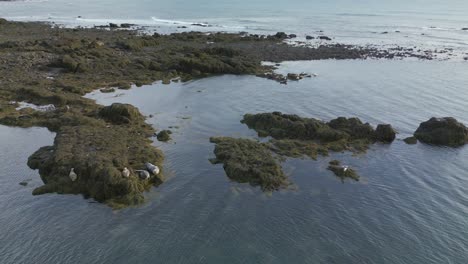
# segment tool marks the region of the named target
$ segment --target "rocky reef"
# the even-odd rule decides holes
[[[166,84],[176,79],[184,81],[220,74],[244,74],[269,76],[274,67],[262,65],[262,61],[278,62],[288,60],[391,58],[398,56],[371,48],[336,44],[318,46],[313,48],[292,46],[284,43],[284,39],[292,37],[287,34],[264,36],[244,34],[187,32],[164,35],[159,34],[147,35],[131,29],[134,25],[110,25],[105,28],[64,28],[44,23],[11,22],[0,18],[0,118],[0,124],[11,126],[28,127],[36,126],[45,127],[56,134],[54,145],[42,148],[31,156],[28,163],[31,168],[38,169],[45,186],[37,188],[33,194],[54,192],[81,194],[118,208],[141,203],[143,199],[143,192],[153,185],[162,181],[162,176],[142,181],[132,177],[122,177],[121,172],[127,167],[133,176],[147,161],[161,166],[163,154],[153,146],[150,139],[155,133],[154,128],[144,123],[145,119],[135,107],[118,103],[105,108],[82,96],[87,93],[97,89],[108,92],[161,81]],[[359,138],[349,140],[350,135],[327,124],[314,140],[319,139],[328,144],[326,149],[360,149],[362,144],[357,144]],[[363,141],[379,141],[376,131],[372,131],[372,138],[364,138]],[[35,104],[36,108],[18,108],[19,103]],[[69,173],[73,167],[77,180],[71,180]],[[296,80],[307,76],[291,75],[287,79]],[[300,138],[284,137],[278,140],[304,140]],[[289,153],[296,153],[297,147],[291,147]],[[277,134],[272,128],[268,133]]]
[[[170,139],[171,141],[171,137],[172,131],[168,130],[164,130],[160,131],[157,135],[157,137],[158,141],[165,142],[169,141]]]
[[[328,155],[328,150],[335,151],[341,151],[364,152],[370,144],[377,142],[390,143],[394,140],[396,132],[390,125],[379,125],[376,130],[369,123],[363,123],[359,118],[350,118],[340,117],[327,122],[311,118],[303,118],[296,115],[283,114],[279,112],[272,113],[246,114],[241,122],[246,124],[250,128],[255,130],[260,137],[270,136],[276,140],[271,141],[274,145],[277,153],[296,153],[295,156],[302,150],[304,154],[314,158],[317,154]]]
[[[330,151],[335,152],[349,151],[355,153],[364,153],[371,144],[378,142],[385,144],[390,143],[395,139],[396,132],[389,124],[380,124],[375,130],[369,123],[363,123],[360,119],[340,117],[327,122],[312,118],[306,118],[295,115],[285,114],[278,112],[270,113],[246,114],[241,122],[257,132],[259,137],[273,137],[267,142],[261,143],[247,139],[221,138],[212,138],[211,142],[216,143],[215,153],[216,157],[215,163],[223,163],[225,171],[229,178],[242,182],[259,182],[258,178],[269,179],[266,175],[273,173],[271,177],[277,178],[279,174],[283,180],[284,176],[278,172],[279,165],[274,165],[287,157],[296,158],[308,157],[314,159],[320,156],[328,156]],[[333,161],[328,168],[332,172],[342,179],[348,178],[358,181],[359,177],[356,171],[346,166],[341,166],[340,161]],[[277,154],[272,157],[272,153]]]
[[[33,191],[34,195],[49,193],[72,194],[82,194],[86,197],[92,198],[99,202],[103,202],[115,208],[119,208],[131,205],[138,205],[144,201],[143,192],[152,186],[162,183],[163,179],[161,175],[156,176],[148,180],[140,180],[134,171],[143,168],[146,162],[151,161],[161,166],[163,159],[162,153],[151,145],[151,141],[147,138],[154,132],[153,128],[145,123],[143,117],[136,108],[130,105],[114,104],[98,110],[97,117],[102,119],[89,118],[88,122],[82,119],[79,124],[72,126],[60,126],[57,130],[57,134],[53,146],[42,147],[29,158],[28,165],[33,169],[38,169],[44,184]],[[72,167],[77,176],[77,180],[72,180],[68,177],[70,172]],[[122,172],[125,167],[131,171],[130,177],[123,177]]]
[[[288,183],[287,179],[276,159],[274,158],[266,145],[249,139],[238,139],[226,137],[211,137],[210,142],[217,144],[214,151],[216,158],[210,161],[214,164],[222,163],[227,176],[234,181],[242,183],[249,183],[252,185],[259,185],[263,190],[268,191],[276,190],[286,186]]]
[[[414,135],[415,138],[424,143],[454,147],[461,146],[468,143],[468,128],[463,124],[459,122],[454,118],[450,117],[438,118],[433,117],[425,122],[421,123],[415,132]]]

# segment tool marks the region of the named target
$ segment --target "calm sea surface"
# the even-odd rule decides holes
[[[146,194],[148,202],[140,207],[114,211],[107,207],[75,195],[55,195],[31,196],[32,189],[41,185],[39,174],[26,166],[27,157],[38,148],[52,143],[54,134],[39,128],[24,129],[0,127],[0,263],[285,263],[381,263],[464,264],[468,258],[468,146],[454,149],[420,144],[411,146],[400,141],[415,130],[420,122],[434,116],[453,116],[468,125],[468,64],[454,61],[352,61],[286,62],[279,70],[317,73],[318,77],[284,85],[251,76],[220,76],[180,84],[163,85],[159,83],[113,94],[93,93],[87,96],[106,106],[116,101],[134,104],[146,115],[155,115],[147,121],[160,130],[176,125],[171,143],[154,143],[166,153],[165,169],[169,172],[169,181]],[[399,131],[398,138],[392,145],[375,145],[364,155],[354,156],[349,153],[338,153],[315,161],[307,159],[288,159],[282,166],[297,188],[268,194],[248,185],[231,182],[226,176],[221,165],[211,165],[207,159],[214,157],[210,136],[226,136],[256,138],[256,134],[239,122],[244,113],[279,111],[328,120],[340,116],[356,116],[375,125],[382,122],[390,123]],[[326,169],[328,161],[337,158],[354,167],[363,177],[361,182],[340,181]],[[19,181],[32,179],[27,187],[19,186]]]

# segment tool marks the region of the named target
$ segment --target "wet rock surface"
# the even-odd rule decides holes
[[[246,114],[241,122],[245,124],[250,128],[256,130],[259,136],[270,136],[276,139],[316,140],[322,143],[327,143],[339,141],[343,143],[350,142],[354,140],[362,140],[370,144],[377,141],[390,140],[384,142],[390,142],[394,132],[390,125],[382,125],[378,132],[368,123],[363,123],[359,118],[350,118],[340,117],[326,122],[312,118],[303,118],[296,115],[283,114],[280,112],[271,112],[273,113]],[[387,131],[390,135],[385,134],[385,138],[382,133]]]
[[[164,130],[160,131],[157,135],[157,137],[158,141],[165,142],[169,141],[170,139],[171,141],[171,137],[172,131],[168,130]]]
[[[224,163],[226,174],[235,181],[238,177],[232,177],[232,170],[239,168],[255,168],[256,173],[269,174],[272,170],[271,165],[275,160],[282,161],[286,158],[299,158],[308,157],[315,160],[320,156],[328,156],[330,152],[338,152],[349,151],[355,153],[363,153],[375,142],[390,143],[395,139],[395,131],[389,124],[379,125],[376,130],[369,123],[363,123],[360,119],[340,117],[327,122],[312,118],[304,118],[296,115],[284,114],[280,112],[271,113],[246,114],[241,122],[257,132],[259,137],[273,137],[269,141],[261,143],[247,139],[219,138],[212,138],[211,142],[216,143],[215,153],[216,157],[215,163]],[[342,166],[339,161],[334,160],[328,168],[342,179],[349,178],[359,181],[359,176],[356,171],[346,166]],[[266,157],[268,167],[258,161],[262,156]],[[246,173],[240,169],[236,172],[240,174]],[[273,159],[271,152],[276,154]],[[276,167],[273,171],[277,174]],[[229,160],[233,162],[228,164]]]
[[[227,176],[234,181],[242,183],[249,183],[252,185],[259,185],[263,190],[268,191],[276,190],[285,187],[289,183],[278,162],[273,156],[266,145],[249,139],[239,139],[224,137],[212,137],[209,141],[216,144],[214,151],[216,158],[210,161],[214,164],[222,163]]]
[[[412,136],[413,137],[408,137],[403,140],[406,144],[412,145],[417,144],[418,141],[416,137]]]
[[[420,125],[414,134],[415,138],[424,143],[447,146],[455,147],[463,145],[468,143],[468,128],[463,124],[459,122],[454,118],[450,117],[438,118],[433,117],[427,121],[420,124]]]
[[[273,71],[272,67],[262,65],[262,61],[278,62],[288,60],[340,59],[397,58],[402,51],[383,51],[372,48],[338,44],[322,45],[315,47],[294,47],[283,42],[290,37],[287,33],[268,36],[241,34],[188,32],[184,33],[143,35],[134,30],[119,30],[134,26],[111,24],[103,28],[62,28],[44,23],[10,22],[0,18],[0,74],[1,78],[0,109],[0,124],[11,126],[26,127],[38,126],[47,128],[57,134],[53,146],[42,148],[32,155],[28,164],[39,171],[45,185],[36,189],[33,194],[53,192],[62,193],[79,193],[116,207],[136,204],[142,202],[142,193],[152,185],[152,180],[140,182],[133,178],[146,161],[161,166],[163,156],[148,139],[154,135],[155,130],[144,122],[144,118],[138,110],[130,105],[116,104],[106,107],[99,106],[94,101],[81,97],[86,93],[105,87],[115,87],[121,89],[130,89],[132,85],[140,86],[158,81],[169,83],[176,78],[184,81],[220,74],[243,74],[260,75]],[[347,149],[351,145],[343,131],[325,129],[316,133],[330,142],[335,139],[343,139],[342,143],[333,142],[328,148]],[[55,105],[53,110],[41,112],[31,108],[18,109],[11,101],[22,102],[39,106]],[[71,168],[75,169],[78,178],[72,183],[69,177]],[[122,176],[121,172],[126,166],[132,174],[127,178]],[[412,56],[410,51],[405,51],[404,57]],[[276,135],[276,131],[268,131]]]
[[[352,169],[345,165],[341,165],[341,162],[337,160],[334,160],[329,162],[328,170],[332,171],[335,175],[343,180],[347,178],[354,179],[352,180],[359,181],[360,177],[355,170]]]

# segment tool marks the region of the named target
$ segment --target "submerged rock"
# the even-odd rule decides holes
[[[408,137],[403,140],[406,144],[412,145],[417,144],[417,140],[418,141],[416,137],[412,136],[410,137]]]
[[[433,117],[425,122],[421,123],[417,130],[415,131],[414,135],[420,142],[438,145],[450,146],[454,147],[463,145],[468,142],[468,128],[463,124],[459,122],[454,118],[450,117],[438,118]]]
[[[27,180],[20,182],[19,185],[26,186],[28,185],[29,181],[25,181]]]
[[[227,176],[234,181],[242,183],[249,183],[253,185],[260,185],[264,191],[269,191],[276,190],[281,188],[287,186],[288,182],[286,176],[282,171],[281,167],[264,144],[248,139],[238,139],[226,137],[212,137],[209,141],[216,144],[214,152],[217,158],[210,161],[214,164],[222,163]]]
[[[329,37],[327,36],[319,36],[318,38],[321,40],[325,40],[329,41],[333,40]]]
[[[165,142],[169,141],[170,139],[171,141],[171,136],[170,136],[172,133],[172,131],[168,130],[164,130],[160,131],[157,135],[157,137],[158,141]]]
[[[356,181],[359,181],[360,176],[358,175],[356,171],[352,169],[347,166],[341,165],[341,162],[337,160],[329,161],[329,165],[327,169],[333,172],[336,176],[341,178],[342,179],[348,178],[352,179]]]

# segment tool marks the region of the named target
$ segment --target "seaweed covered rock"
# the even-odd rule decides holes
[[[413,136],[409,137],[408,137],[403,140],[406,144],[412,145],[417,144],[417,138]]]
[[[392,127],[391,125],[387,124],[379,124],[376,129],[375,134],[377,142],[378,141],[385,142],[389,143],[394,141],[396,137],[396,132]]]
[[[157,137],[158,141],[166,142],[172,139],[171,138],[172,131],[168,130],[163,130],[161,131],[157,134]]]
[[[342,179],[348,178],[352,179],[356,181],[359,181],[360,176],[358,175],[356,171],[352,169],[347,166],[341,165],[341,162],[337,160],[333,160],[329,162],[329,165],[327,169],[333,172],[336,176],[341,178]]]
[[[438,118],[433,117],[425,122],[421,123],[417,130],[415,131],[414,136],[420,141],[426,143],[438,145],[450,146],[454,147],[463,145],[468,142],[468,128],[463,124],[459,122],[454,118],[450,117]]]
[[[370,143],[377,141],[389,142],[393,141],[395,132],[390,125],[379,125],[377,131],[368,123],[363,123],[359,118],[351,118],[339,117],[328,122],[328,123],[312,118],[303,118],[296,115],[284,114],[280,112],[271,112],[273,113],[246,114],[241,122],[246,124],[250,128],[256,130],[259,136],[270,136],[276,139],[289,139],[312,140],[317,140],[323,143],[328,142],[360,140],[366,140]]]
[[[319,154],[324,156],[328,155],[328,149],[325,147],[312,141],[304,141],[298,140],[286,139],[278,140],[274,139],[269,142],[270,150],[281,156],[295,158],[301,158],[306,156],[312,159],[316,160]]]
[[[134,175],[127,178],[122,177],[122,171],[125,167],[137,170],[144,167],[145,162],[150,161],[160,164],[163,158],[162,153],[149,145],[150,141],[144,135],[138,134],[136,130],[129,130],[122,126],[115,126],[108,128],[104,124],[92,126],[73,126],[62,127],[55,138],[54,145],[41,148],[29,158],[28,165],[33,169],[38,169],[44,184],[33,191],[34,195],[47,193],[80,194],[108,204],[116,208],[139,204],[144,201],[143,192],[149,189],[152,185],[162,183],[162,177],[156,176],[148,181],[143,181]],[[68,177],[72,167],[78,178],[74,182]]]
[[[302,118],[296,115],[283,114],[280,112],[274,112],[272,113],[246,114],[241,122],[245,124],[250,128],[256,130],[259,136],[270,136],[276,139],[304,139],[308,140],[317,138],[320,132],[325,128],[326,124],[319,120],[311,118]],[[344,134],[340,135],[336,135],[337,138],[344,137]]]
[[[142,122],[144,119],[137,108],[129,104],[113,103],[112,105],[104,107],[99,112],[99,116],[106,120],[115,124],[127,124],[137,122]]]
[[[375,131],[372,126],[368,123],[364,123],[358,118],[351,118],[339,117],[332,120],[326,124],[333,129],[344,132],[351,138],[356,139],[367,139],[371,140],[375,138]]]
[[[216,158],[211,162],[215,164],[222,163],[225,171],[228,177],[236,182],[247,183],[254,185],[260,185],[262,189],[267,191],[276,190],[286,186],[288,182],[286,177],[277,161],[272,155],[267,146],[261,143],[247,139],[238,139],[226,137],[211,137],[210,142],[217,144],[214,151]]]

